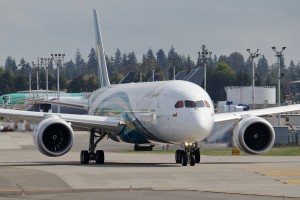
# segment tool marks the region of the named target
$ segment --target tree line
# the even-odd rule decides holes
[[[153,72],[158,76],[158,80],[168,80],[173,79],[173,67],[176,72],[183,71],[187,73],[196,68],[204,66],[204,62],[199,51],[199,57],[195,63],[188,54],[188,56],[177,53],[174,47],[172,46],[166,54],[162,48],[155,53],[150,48],[143,56],[141,61],[138,61],[134,52],[122,53],[118,48],[113,56],[105,56],[110,80],[112,84],[118,84],[128,72],[136,72],[133,82],[147,81],[152,76]],[[245,59],[241,53],[234,52],[227,56],[223,55],[218,57],[215,55],[205,60],[207,68],[207,91],[214,101],[226,100],[226,96],[224,87],[229,86],[252,86],[252,58],[250,57]],[[78,48],[73,59],[65,62],[60,69],[60,89],[69,92],[90,92],[94,91],[98,88],[97,77],[97,60],[95,50],[92,48],[85,61]],[[3,67],[0,67],[0,95],[21,91],[28,90],[29,86],[29,73],[31,73],[31,84],[33,91],[37,86],[37,69],[39,73],[39,88],[46,89],[46,72],[45,67],[34,65],[23,58],[17,64],[14,58],[8,56]],[[260,55],[255,61],[255,86],[276,86],[278,79],[278,69],[276,64],[269,64],[264,55]],[[281,65],[281,78],[282,96],[285,97],[287,89],[287,84],[291,81],[300,80],[300,63],[295,64],[292,60],[287,67],[283,56],[280,63]],[[51,63],[48,66],[48,86],[50,90],[56,90],[56,66]]]

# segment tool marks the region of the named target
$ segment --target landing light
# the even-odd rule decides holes
[[[192,146],[194,144],[192,143],[185,142],[184,145],[187,146]]]

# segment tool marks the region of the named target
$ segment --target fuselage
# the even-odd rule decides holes
[[[214,110],[212,101],[206,91],[197,85],[186,81],[163,81],[159,82],[154,82],[136,83],[113,85],[99,89],[92,94],[89,100],[89,114],[92,115],[119,117],[125,120],[126,125],[124,129],[120,132],[113,134],[125,142],[136,143],[162,142],[167,143],[176,143],[200,141],[208,137],[211,132],[213,125],[213,120]]]

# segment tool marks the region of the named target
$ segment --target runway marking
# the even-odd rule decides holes
[[[285,184],[300,184],[300,180],[281,180],[279,181]]]
[[[273,167],[267,166],[269,167],[248,167],[240,169],[240,170],[251,171],[258,174],[263,176],[276,177],[299,177],[300,175],[300,170],[298,166],[277,166]],[[280,179],[276,181],[278,181],[282,183],[283,184],[291,184],[289,185],[296,184],[300,184],[300,180],[280,180]]]
[[[266,176],[300,176],[300,172],[257,172],[260,174]]]
[[[267,166],[269,167],[250,167],[242,168],[239,170],[255,171],[263,171],[268,170],[269,172],[270,168],[272,170],[291,170],[300,171],[299,167],[297,166],[279,166],[273,167]]]

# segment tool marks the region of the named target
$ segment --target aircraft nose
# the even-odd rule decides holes
[[[203,112],[194,112],[196,113],[192,113],[186,120],[186,132],[189,136],[190,139],[199,140],[206,138],[210,133],[212,129],[213,125],[213,119],[210,113]]]

